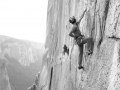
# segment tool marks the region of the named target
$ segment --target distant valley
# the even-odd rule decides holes
[[[2,54],[7,61],[5,61],[6,65],[7,73],[8,73],[9,81],[11,86],[11,90],[25,90],[34,82],[36,74],[38,73],[41,67],[42,60],[42,56],[44,51],[44,45],[40,43],[39,43],[28,41],[16,39],[9,37],[0,35],[0,54]]]

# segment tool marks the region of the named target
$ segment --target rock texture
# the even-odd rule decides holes
[[[47,22],[47,32],[46,43],[45,47],[48,49],[45,55],[44,54],[44,58],[40,75],[39,80],[38,89],[36,90],[120,90],[120,36],[120,4],[120,0],[49,0],[48,6],[48,10],[47,15],[48,13]],[[80,24],[79,27],[82,33],[86,37],[92,37],[94,40],[94,45],[93,54],[91,55],[87,55],[86,52],[87,50],[86,45],[84,46],[83,65],[86,68],[83,70],[78,70],[78,59],[79,51],[78,47],[75,43],[74,45],[74,40],[68,36],[68,34],[73,26],[69,23],[69,17],[73,16],[74,15],[77,19],[78,20],[82,14],[85,9],[87,9],[87,11]],[[64,44],[66,44],[69,48],[69,55],[65,54],[66,55],[60,54],[62,53]]]

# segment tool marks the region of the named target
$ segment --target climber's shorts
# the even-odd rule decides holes
[[[76,38],[76,43],[79,45],[83,45],[85,43],[83,42],[84,40],[83,41],[84,37],[82,36],[80,36]]]

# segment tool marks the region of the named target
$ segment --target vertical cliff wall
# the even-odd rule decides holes
[[[41,70],[38,80],[39,83],[36,86],[38,90],[120,90],[120,61],[119,57],[120,53],[120,16],[120,0],[49,0],[48,6],[47,27],[47,31],[46,44],[45,46],[47,50],[45,56],[44,54],[43,67]],[[78,63],[79,51],[78,47],[75,43],[74,45],[74,40],[68,36],[68,34],[73,26],[69,23],[69,17],[73,16],[74,15],[79,21],[80,16],[81,16],[85,9],[87,9],[87,11],[80,24],[79,27],[82,33],[86,37],[91,37],[94,39],[94,43],[93,54],[91,55],[87,55],[86,52],[87,50],[86,45],[84,46],[83,65],[86,68],[83,70],[78,70]],[[65,54],[66,55],[60,54],[62,53],[64,44],[66,44],[69,48],[69,55]]]

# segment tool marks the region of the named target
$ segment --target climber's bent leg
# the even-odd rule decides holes
[[[87,46],[88,54],[92,54],[93,48],[93,39],[91,38],[85,38],[85,40],[84,38],[82,42],[83,44],[87,43]]]

